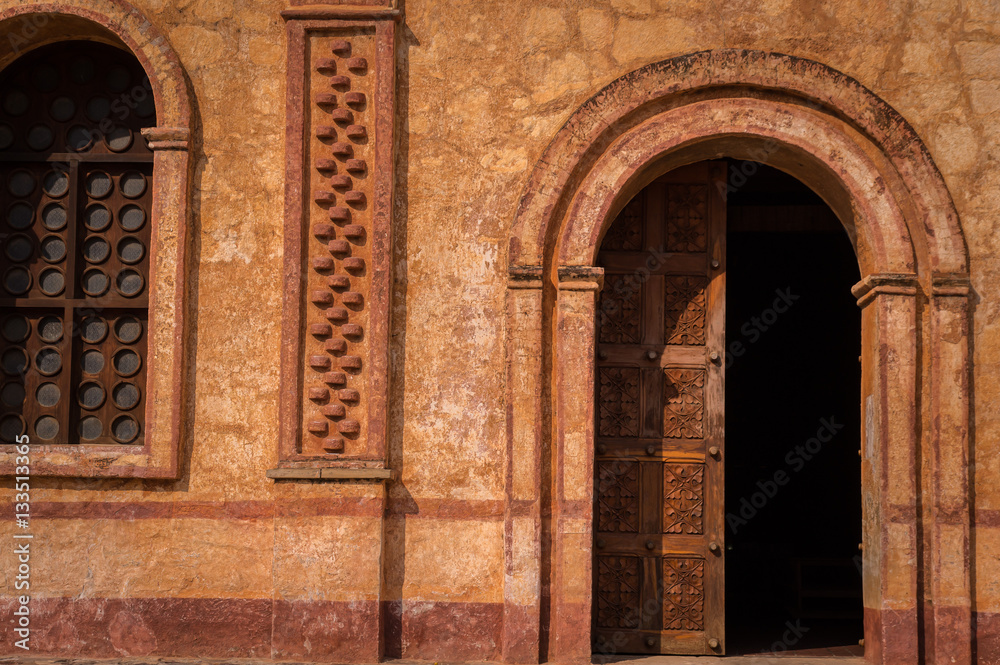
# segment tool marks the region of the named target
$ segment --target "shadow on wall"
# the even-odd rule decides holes
[[[402,593],[405,579],[406,543],[406,517],[419,511],[416,503],[402,482],[401,476],[404,465],[404,420],[408,270],[407,261],[408,175],[409,153],[409,117],[406,111],[409,104],[409,56],[411,48],[420,44],[416,35],[403,23],[397,50],[397,107],[401,112],[397,113],[394,201],[391,312],[389,350],[390,358],[389,397],[387,435],[387,466],[395,471],[397,480],[387,485],[387,509],[384,523],[381,604],[384,656],[390,658],[402,658],[404,654]],[[400,10],[404,3],[400,0]]]

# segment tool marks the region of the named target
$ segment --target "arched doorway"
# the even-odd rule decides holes
[[[834,215],[819,197],[788,175],[758,163],[714,161],[688,165],[657,178],[631,199],[605,234],[596,262],[606,272],[597,307],[593,626],[594,654],[749,653],[793,651],[807,655],[856,655],[863,632],[859,544],[861,540],[860,423],[860,313],[849,290],[859,279],[853,246]]]
[[[969,663],[971,626],[968,568],[941,565],[955,553],[968,561],[968,280],[965,244],[951,198],[920,139],[894,111],[857,82],[820,64],[787,56],[744,51],[703,52],[648,66],[619,79],[594,96],[567,121],[537,164],[516,215],[508,258],[508,490],[504,656],[507,661],[590,658],[591,642],[595,389],[596,299],[605,277],[595,258],[611,222],[635,193],[663,174],[683,165],[723,157],[760,161],[799,178],[828,204],[855,243],[861,278],[852,291],[862,309],[862,561],[866,658],[872,662],[916,662],[921,658]],[[918,493],[933,506],[947,506],[947,513],[917,508]],[[929,632],[949,639],[924,639]]]

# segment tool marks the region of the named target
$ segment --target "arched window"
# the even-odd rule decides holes
[[[132,444],[142,441],[149,275],[150,210],[152,198],[153,154],[139,130],[155,125],[155,110],[148,80],[134,55],[104,44],[79,41],[49,45],[21,58],[0,75],[0,176],[4,185],[3,251],[0,255],[0,321],[2,385],[0,392],[0,437],[5,443],[24,433],[37,443]]]
[[[180,443],[184,432],[183,363],[186,275],[185,260],[190,198],[190,97],[180,61],[167,40],[140,11],[123,0],[84,7],[23,2],[0,13],[0,29],[13,36],[10,49],[0,52],[0,475],[26,475],[25,457],[12,442],[18,436],[30,438],[30,476],[176,478],[180,469]]]
[[[155,109],[148,79],[133,54],[97,42],[73,41],[38,48],[15,62],[0,75],[0,180],[3,184],[3,226],[0,259],[0,367],[4,376],[0,394],[0,439],[9,443],[22,433],[38,444],[142,444],[147,342],[149,258],[153,155],[140,129],[155,126]]]

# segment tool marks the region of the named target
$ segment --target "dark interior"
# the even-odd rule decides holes
[[[858,264],[848,235],[823,200],[794,178],[760,163],[729,161],[726,327],[727,345],[726,396],[726,600],[727,652],[826,655],[860,654],[863,634],[859,544],[861,540],[860,420],[860,312],[849,289],[859,280]]]

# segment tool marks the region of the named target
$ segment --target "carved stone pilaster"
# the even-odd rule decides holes
[[[396,25],[401,16],[399,10],[387,6],[356,7],[326,6],[292,7],[282,13],[288,29],[288,88],[286,149],[285,298],[283,321],[280,467],[339,466],[385,466],[388,384],[388,351],[394,135]]]

